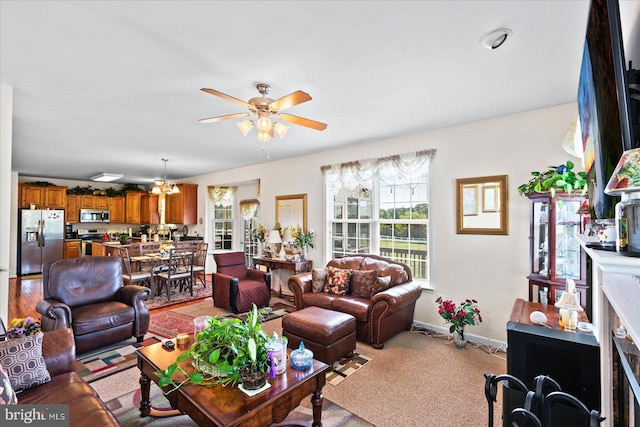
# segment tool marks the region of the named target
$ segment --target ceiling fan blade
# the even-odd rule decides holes
[[[231,96],[218,91],[214,89],[204,88],[200,89],[205,92],[222,98],[241,105],[247,108],[251,108],[253,106],[252,105],[246,102]]]
[[[215,117],[197,120],[201,123],[211,123],[219,121],[238,118],[245,117],[250,115],[250,113],[237,113],[233,114]]]
[[[303,126],[322,131],[327,128],[327,124],[315,121],[297,116],[283,113],[277,115],[278,117],[287,122]]]
[[[270,103],[269,107],[272,112],[277,112],[282,110],[311,100],[311,96],[305,92],[299,90],[276,100]]]

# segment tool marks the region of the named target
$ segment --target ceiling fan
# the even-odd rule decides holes
[[[198,120],[202,123],[210,123],[225,120],[246,117],[253,114],[257,115],[257,120],[248,120],[237,123],[245,137],[255,124],[258,131],[258,140],[265,142],[274,136],[274,129],[283,138],[289,127],[281,123],[272,121],[272,117],[276,117],[285,122],[303,126],[322,131],[327,128],[327,124],[301,117],[281,112],[283,110],[311,100],[311,95],[299,90],[276,100],[267,97],[270,89],[269,84],[261,83],[256,85],[258,91],[262,96],[252,98],[247,102],[241,100],[213,89],[205,88],[200,89],[205,92],[244,106],[250,111],[203,119]]]

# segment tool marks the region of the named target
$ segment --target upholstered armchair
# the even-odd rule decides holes
[[[245,256],[243,252],[228,252],[226,253],[214,253],[213,257],[216,264],[216,271],[213,275],[213,298],[214,306],[221,308],[229,308],[235,313],[243,312],[250,310],[253,304],[260,308],[268,305],[271,297],[270,286],[271,279],[269,274],[256,269],[247,268],[245,262]]]
[[[135,337],[140,343],[149,327],[150,315],[145,303],[151,291],[147,288],[135,285],[123,286],[122,267],[119,257],[89,257],[64,259],[43,266],[43,299],[37,303],[36,310],[41,316],[41,326],[43,331],[72,328],[78,354]]]

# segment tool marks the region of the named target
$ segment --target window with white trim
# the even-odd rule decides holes
[[[208,190],[210,202],[209,204],[210,208],[209,215],[210,221],[209,246],[217,251],[233,249],[233,207],[235,196],[235,188],[231,187],[209,187]]]
[[[329,221],[326,239],[331,259],[353,254],[364,253],[378,254],[409,265],[415,280],[430,282],[429,241],[429,163],[435,149],[380,159],[373,159],[322,167],[327,188],[327,209]]]

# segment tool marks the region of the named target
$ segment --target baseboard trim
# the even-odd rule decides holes
[[[497,340],[482,336],[471,334],[465,331],[465,336],[468,340],[470,342],[487,345],[491,348],[496,348],[501,351],[506,352],[507,346],[506,342]],[[433,331],[440,334],[446,335],[450,335],[449,329],[441,326],[430,324],[414,320],[413,324],[418,325],[422,327]]]

